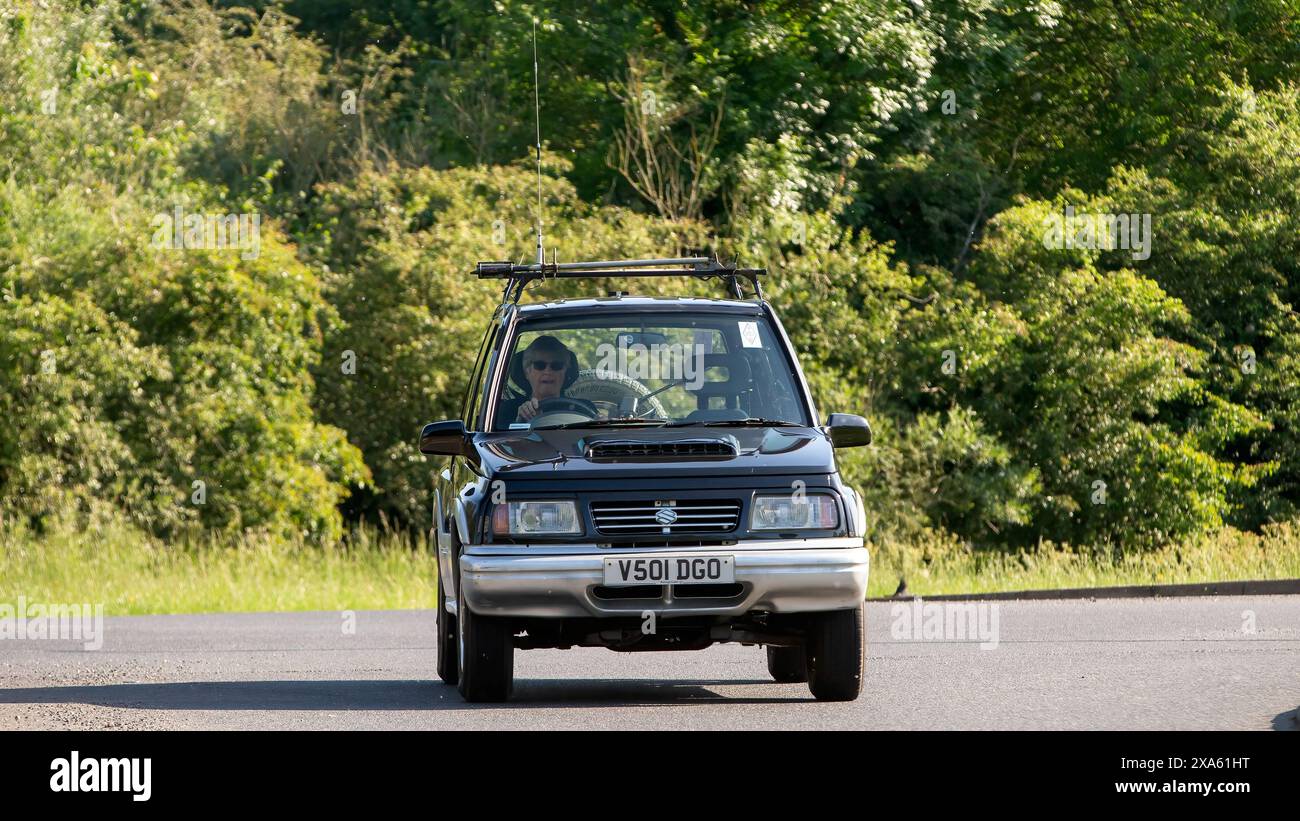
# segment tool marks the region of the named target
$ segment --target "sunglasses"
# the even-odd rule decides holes
[[[529,367],[541,371],[547,370],[548,363],[552,370],[561,371],[567,368],[568,362],[557,360],[548,361],[544,360],[535,360],[528,363]]]

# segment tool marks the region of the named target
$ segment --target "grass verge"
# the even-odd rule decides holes
[[[433,608],[436,600],[436,557],[430,546],[406,536],[364,528],[353,530],[346,542],[330,548],[247,536],[237,540],[212,538],[199,544],[169,545],[126,527],[111,525],[79,531],[59,531],[38,536],[11,527],[0,529],[0,602],[14,603],[21,594],[29,601],[103,603],[107,615],[171,613]]]
[[[901,579],[906,579],[908,592],[922,596],[929,595],[1150,584],[1174,584],[1225,581],[1287,579],[1300,578],[1300,522],[1287,522],[1268,526],[1260,533],[1246,533],[1230,528],[1151,551],[1127,554],[1115,548],[1080,549],[1045,543],[1035,549],[1010,552],[973,549],[950,536],[935,535],[909,542],[887,542],[875,548],[869,597],[893,595]]]

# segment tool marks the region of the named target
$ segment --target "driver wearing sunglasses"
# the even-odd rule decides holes
[[[521,359],[522,375],[517,368],[512,371],[513,381],[526,389],[525,395],[501,401],[498,413],[498,424],[530,421],[540,413],[539,406],[545,400],[562,396],[564,391],[578,378],[578,367],[576,355],[554,336],[542,335],[533,340],[523,353]]]

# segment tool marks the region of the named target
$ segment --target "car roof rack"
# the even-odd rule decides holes
[[[477,263],[475,271],[480,279],[507,279],[502,301],[518,303],[525,286],[531,281],[558,278],[635,277],[658,276],[692,276],[704,279],[720,278],[726,282],[731,293],[738,299],[745,299],[740,280],[745,278],[752,285],[755,299],[763,299],[758,277],[768,274],[765,268],[740,268],[735,265],[721,263],[715,253],[704,256],[693,256],[672,258],[620,260],[530,264],[519,264],[507,261],[486,261]]]

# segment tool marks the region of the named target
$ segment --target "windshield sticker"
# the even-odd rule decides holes
[[[743,321],[738,323],[743,347],[748,348],[762,348],[762,344],[758,329],[757,322],[747,322]]]

